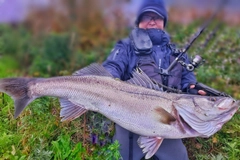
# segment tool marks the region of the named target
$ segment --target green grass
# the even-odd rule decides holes
[[[17,70],[19,66],[18,67],[18,62],[10,56],[4,56],[6,55],[2,56],[1,54],[0,59],[0,78],[5,77],[15,76],[16,75],[18,71]]]

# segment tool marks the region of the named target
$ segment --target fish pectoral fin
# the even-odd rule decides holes
[[[160,116],[158,116],[160,122],[166,124],[170,124],[172,122],[176,121],[175,117],[171,116],[173,115],[171,114],[161,107],[159,107],[155,109],[156,113]]]
[[[139,137],[137,142],[140,148],[143,148],[143,153],[146,153],[145,158],[145,159],[149,159],[150,158],[156,153],[160,146],[163,140],[163,138],[159,137],[151,137],[141,136]]]
[[[61,109],[60,113],[60,117],[62,117],[61,121],[69,121],[73,120],[77,118],[86,112],[87,110],[83,107],[79,105],[74,104],[70,101],[67,99],[60,99],[59,102],[60,100]]]

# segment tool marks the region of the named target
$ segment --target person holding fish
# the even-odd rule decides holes
[[[161,72],[168,68],[177,55],[172,44],[170,44],[170,38],[168,34],[164,29],[166,26],[168,19],[168,15],[163,0],[144,0],[137,14],[136,23],[136,28],[131,32],[129,37],[118,42],[107,59],[103,64],[104,68],[108,70],[114,77],[125,81],[130,79],[132,71],[138,67],[144,72],[153,80],[168,87],[184,91],[190,94],[196,94],[205,95],[206,91],[195,89],[196,79],[193,73],[189,71],[178,63],[173,67],[169,73]],[[137,142],[139,135],[132,133],[116,124],[115,127],[115,134],[113,138],[114,140],[118,140],[120,144],[120,152],[123,160],[140,160],[144,155]],[[187,151],[181,139],[164,139],[159,149],[151,159],[170,160],[187,160],[188,156]],[[189,59],[185,54],[184,59],[186,63],[189,63]],[[163,88],[163,92],[167,89]]]
[[[102,64],[94,63],[77,71],[71,76],[65,76],[45,78],[32,78],[28,77],[0,78],[0,91],[9,95],[14,101],[15,112],[13,117],[17,118],[28,105],[37,98],[45,96],[58,97],[61,107],[60,116],[62,121],[70,121],[82,116],[85,112],[90,111],[98,112],[110,120],[116,123],[114,139],[119,141],[122,159],[127,160],[153,159],[168,160],[188,160],[187,150],[183,144],[181,138],[199,137],[209,137],[219,131],[226,122],[230,120],[240,107],[240,101],[234,99],[206,86],[204,90],[198,90],[199,83],[196,83],[196,79],[192,72],[178,63],[173,63],[175,58],[179,54],[170,43],[169,36],[164,30],[167,22],[167,13],[164,4],[162,0],[146,0],[143,4],[138,13],[136,23],[137,28],[133,29],[129,37],[118,42],[107,60]],[[200,96],[210,92],[218,93],[214,96]],[[184,53],[183,59],[188,65],[189,59]],[[175,93],[180,91],[184,94]]]

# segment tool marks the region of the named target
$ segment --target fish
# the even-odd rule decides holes
[[[160,85],[150,79],[144,72],[139,69],[133,71],[132,76],[128,81],[122,81],[114,77],[100,64],[94,63],[77,71],[73,75],[45,78],[6,78],[0,79],[0,92],[6,93],[12,97],[14,101],[15,111],[14,117],[17,118],[27,105],[37,98],[44,96],[58,97],[60,102],[61,108],[60,113],[61,121],[69,121],[74,120],[88,111],[92,111],[100,113],[115,123],[130,131],[139,135],[138,144],[147,159],[153,156],[161,145],[162,141],[166,138],[171,139],[177,139],[195,137],[210,137],[222,128],[223,125],[230,120],[239,108],[240,101],[236,100],[231,97],[217,97],[163,92]]]

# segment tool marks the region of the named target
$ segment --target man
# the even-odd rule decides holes
[[[133,70],[137,67],[141,68],[150,78],[162,84],[172,88],[184,90],[204,95],[206,93],[202,90],[198,91],[194,89],[196,82],[194,74],[188,71],[179,64],[175,65],[171,71],[170,75],[161,73],[161,69],[167,69],[176,56],[170,43],[169,35],[164,31],[168,18],[165,6],[162,0],[145,0],[139,10],[136,21],[136,29],[133,30],[129,37],[118,42],[107,59],[102,65],[115,77],[125,81],[129,79]],[[118,140],[120,144],[120,151],[121,155],[124,160],[139,160],[144,156],[137,143],[138,135],[130,132],[121,127],[116,124],[114,139]],[[156,153],[153,159],[168,160],[188,160],[187,150],[183,144],[181,139],[164,139],[159,149]],[[189,64],[189,59],[185,55],[185,62]],[[148,43],[148,38],[150,39],[151,43]],[[138,44],[141,43],[142,41],[142,46]]]

